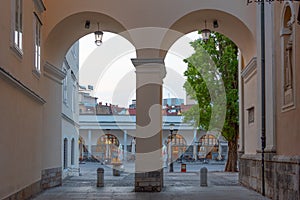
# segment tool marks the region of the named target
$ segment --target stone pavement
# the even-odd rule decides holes
[[[82,175],[80,176],[66,178],[63,182],[63,186],[47,190],[43,192],[32,200],[52,200],[95,199],[102,199],[106,200],[111,199],[134,200],[132,199],[141,200],[165,200],[190,200],[194,199],[215,200],[243,200],[268,200],[256,192],[243,187],[238,184],[238,174],[221,172],[223,167],[219,166],[219,171],[217,166],[207,165],[208,170],[208,187],[200,187],[200,176],[199,172],[202,165],[187,166],[188,172],[184,173],[179,172],[180,167],[178,163],[174,165],[175,173],[170,173],[165,170],[164,177],[164,187],[161,193],[137,193],[133,192],[134,188],[134,174],[130,173],[127,171],[121,173],[121,176],[112,176],[112,169],[108,166],[101,165],[96,163],[87,163],[80,166]],[[101,188],[96,188],[96,169],[99,167],[103,167],[105,171],[105,187]],[[133,164],[129,164],[125,168],[130,168],[134,166]]]

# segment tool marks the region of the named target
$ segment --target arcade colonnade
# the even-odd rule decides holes
[[[81,115],[79,118],[81,143],[85,146],[80,148],[80,159],[95,158],[102,162],[109,164],[112,162],[135,162],[136,145],[135,147],[137,134],[135,122],[135,116],[107,116]],[[227,152],[227,142],[221,137],[217,137],[211,136],[211,139],[202,139],[211,134],[205,131],[196,129],[188,123],[183,123],[183,116],[163,116],[162,138],[162,142],[164,146],[161,148],[163,156],[162,160],[171,159],[170,154],[173,153],[172,159],[175,160],[181,156],[187,149],[189,151],[185,154],[189,157],[186,159],[193,159],[197,160],[202,152],[210,152],[212,147],[216,147],[211,155],[207,155],[211,159],[216,159],[219,152],[226,160]],[[174,125],[174,129],[171,136],[170,131],[170,125]],[[172,137],[173,142],[170,142]]]
[[[0,198],[15,197],[19,195],[30,195],[42,190],[61,184],[62,165],[61,116],[62,108],[61,101],[62,97],[61,86],[65,75],[61,68],[67,51],[77,40],[87,34],[95,31],[98,22],[102,30],[119,34],[132,43],[136,50],[137,58],[133,58],[132,62],[137,74],[136,86],[137,104],[137,131],[139,135],[136,146],[137,156],[136,168],[138,172],[135,177],[135,191],[161,190],[163,181],[159,150],[162,146],[161,135],[162,118],[161,113],[162,85],[165,74],[164,57],[172,44],[184,34],[205,28],[204,20],[208,22],[206,28],[223,33],[236,43],[240,50],[239,58],[240,88],[240,182],[261,192],[261,176],[259,164],[261,144],[260,139],[261,130],[260,115],[261,111],[260,32],[259,6],[253,3],[248,5],[246,1],[229,0],[225,1],[213,0],[206,0],[187,2],[179,0],[153,1],[133,0],[129,2],[120,0],[110,1],[106,0],[96,1],[66,0],[62,1],[46,0],[34,0],[16,6],[21,0],[3,1],[0,10],[0,31],[1,37],[0,54],[0,89],[4,95],[1,99],[1,109],[5,114],[0,117],[1,132],[0,137],[1,156],[3,163],[0,173],[0,179],[5,181],[0,186]],[[298,122],[300,117],[298,110],[300,90],[296,90],[300,83],[296,78],[300,75],[296,67],[300,64],[299,29],[296,18],[299,8],[299,2],[289,2],[266,4],[265,12],[266,24],[266,97],[267,103],[266,107],[267,167],[266,187],[267,195],[276,198],[299,195],[299,146],[296,142],[300,139]],[[91,20],[91,29],[86,29],[84,25],[86,20]],[[40,67],[35,65],[35,58],[40,58]],[[218,20],[218,28],[213,27],[213,20]],[[289,180],[293,180],[293,186],[284,183]],[[40,31],[32,27],[35,22],[38,26]],[[290,171],[280,171],[284,167]],[[155,183],[149,182],[151,176]],[[158,161],[149,163],[150,159]]]

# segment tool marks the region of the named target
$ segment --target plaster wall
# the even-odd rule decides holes
[[[245,148],[245,154],[256,154],[256,150],[258,149],[257,145],[258,147],[257,140],[258,142],[257,127],[258,116],[257,109],[257,96],[253,95],[253,91],[257,91],[257,73],[255,69],[244,82],[244,114],[245,118],[244,123],[244,127],[245,134],[244,132]],[[248,120],[248,113],[250,108],[254,108],[254,122],[249,123]]]
[[[294,106],[290,109],[283,109],[283,88],[282,84],[283,78],[283,71],[281,59],[282,48],[280,42],[275,43],[275,50],[276,58],[275,56],[276,66],[276,120],[276,132],[277,136],[276,140],[277,146],[276,152],[280,155],[292,156],[299,155],[300,149],[298,142],[300,139],[300,128],[299,124],[300,114],[299,110],[300,100],[299,95],[300,97],[300,83],[299,79],[300,75],[300,71],[298,67],[300,63],[300,45],[298,45],[300,42],[300,28],[299,24],[295,21],[293,25],[294,37],[294,43],[293,47],[294,51],[293,58],[293,65],[295,66],[293,74],[295,83],[294,82],[295,92],[295,102]],[[288,3],[280,4],[275,6],[275,13],[274,17],[275,21],[274,36],[276,41],[281,41],[280,32],[281,32],[282,16],[283,10],[286,5],[290,6],[293,14],[296,19],[299,7],[299,2],[297,3]]]
[[[43,106],[30,97],[7,81],[3,79],[0,74],[0,89],[2,93],[0,107],[1,112],[0,119],[0,150],[1,154],[0,177],[1,182],[0,185],[0,199],[10,195],[40,180],[41,176],[42,162],[42,155],[41,148],[42,150],[43,130]]]

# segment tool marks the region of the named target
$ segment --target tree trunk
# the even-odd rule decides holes
[[[238,171],[237,166],[238,155],[237,152],[238,148],[238,144],[237,133],[233,140],[228,142],[228,158],[225,169],[226,172],[236,172]]]

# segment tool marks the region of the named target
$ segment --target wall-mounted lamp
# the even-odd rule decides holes
[[[202,38],[205,43],[209,38],[211,32],[208,28],[207,30],[206,21],[205,19],[205,29],[201,30]]]
[[[90,28],[90,21],[88,20],[86,20],[85,24],[85,28],[88,29]]]
[[[218,28],[219,27],[218,22],[219,21],[215,20],[213,22],[213,26],[214,28]]]
[[[97,23],[98,27],[98,30],[94,32],[95,36],[95,43],[98,47],[99,46],[102,44],[103,32],[99,30],[99,22]]]

